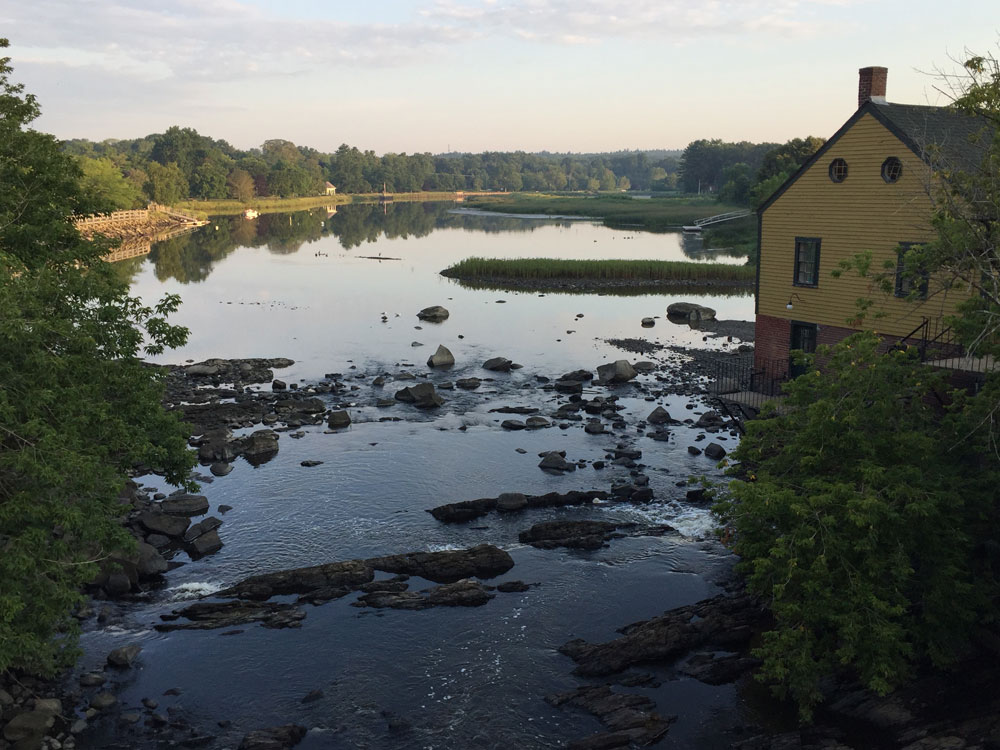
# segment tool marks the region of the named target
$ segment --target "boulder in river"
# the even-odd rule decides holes
[[[599,382],[603,384],[614,383],[621,383],[629,381],[635,378],[638,373],[627,360],[620,360],[604,365],[599,366],[597,370]]]
[[[271,459],[279,451],[278,434],[272,430],[265,429],[256,431],[240,440],[241,451],[246,460],[253,465],[259,465]]]
[[[513,368],[514,364],[511,360],[503,357],[495,357],[489,359],[483,363],[482,367],[487,370],[501,372],[508,372]]]
[[[134,643],[114,649],[107,655],[107,661],[108,665],[119,668],[127,668],[131,666],[142,650],[142,646]]]
[[[328,420],[328,427],[331,429],[340,429],[348,427],[352,422],[350,415],[346,410],[335,410],[330,413]]]
[[[716,314],[716,310],[695,303],[687,302],[676,302],[669,305],[667,309],[668,318],[674,321],[705,320],[715,320]]]
[[[428,358],[427,363],[428,367],[448,367],[455,364],[455,359],[452,353],[444,345],[439,345],[435,353]]]
[[[149,533],[158,534],[172,538],[181,537],[190,525],[190,521],[187,517],[173,516],[161,512],[157,509],[147,511],[141,514],[138,519],[139,524]]]
[[[417,317],[421,320],[436,323],[442,322],[448,318],[450,314],[447,309],[440,305],[436,305],[422,309],[417,313]]]
[[[197,558],[216,552],[222,548],[223,544],[216,530],[213,529],[200,535],[187,545],[188,552],[192,557]]]
[[[704,455],[708,458],[717,461],[723,459],[726,455],[725,449],[717,443],[713,442],[704,448]]]
[[[396,400],[412,404],[418,408],[425,409],[437,408],[441,406],[445,403],[444,399],[437,394],[432,383],[424,382],[397,391],[395,395]]]
[[[474,377],[462,378],[456,381],[456,386],[461,389],[466,390],[474,390],[480,387],[482,381],[478,378]]]
[[[195,516],[204,515],[209,510],[209,503],[206,497],[186,493],[177,495],[173,495],[163,500],[160,504],[161,511],[169,515],[180,516]]]
[[[660,425],[670,423],[673,421],[668,411],[661,406],[657,406],[647,417],[647,421],[651,424],[656,425]]]
[[[538,468],[551,472],[568,472],[575,471],[576,465],[566,460],[562,452],[552,451],[544,454]]]
[[[29,712],[23,712],[12,716],[3,728],[3,738],[11,743],[13,748],[41,748],[43,739],[55,722],[56,714],[50,711],[33,710]]]

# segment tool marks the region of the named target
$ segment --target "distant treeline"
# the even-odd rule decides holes
[[[503,152],[428,154],[377,154],[344,144],[331,154],[280,139],[266,140],[259,149],[241,150],[189,128],[173,126],[165,132],[136,139],[93,141],[76,139],[64,142],[64,150],[80,159],[87,191],[114,207],[129,208],[150,201],[171,204],[190,199],[234,199],[247,202],[257,197],[298,197],[324,194],[328,181],[342,194],[431,191],[646,191],[714,194],[731,203],[749,203],[751,187],[766,170],[777,144],[727,143],[717,140],[695,140],[683,152],[663,150],[582,154]]]
[[[805,138],[796,138],[784,144],[767,143],[757,144],[746,142],[732,143],[719,140],[697,140],[688,145],[682,155],[680,169],[680,188],[686,192],[714,193],[721,202],[757,206],[768,197],[817,150],[825,143],[823,139],[810,136]]]
[[[600,154],[568,154],[505,152],[429,154],[377,154],[346,145],[329,154],[279,139],[265,141],[261,147],[243,151],[222,140],[213,139],[194,130],[175,126],[162,133],[131,140],[107,140],[99,142],[77,139],[64,142],[65,151],[80,158],[90,190],[103,193],[119,207],[129,207],[149,200],[169,204],[183,200],[232,198],[245,201],[258,197],[293,197],[322,194],[328,181],[341,193],[440,191],[549,191],[676,190],[681,151],[628,151]]]

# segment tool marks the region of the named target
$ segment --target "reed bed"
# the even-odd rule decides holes
[[[441,271],[444,276],[466,280],[487,280],[510,279],[536,282],[557,279],[597,282],[612,281],[616,282],[717,283],[750,284],[755,280],[755,268],[744,265],[674,261],[640,260],[570,260],[543,258],[509,259],[470,257]]]
[[[557,195],[537,193],[516,193],[506,196],[470,197],[465,203],[467,207],[497,212],[590,217],[603,220],[604,225],[614,228],[641,228],[648,231],[672,231],[701,218],[734,210],[740,207],[719,203],[713,198],[690,196],[637,199],[621,194],[597,194]]]

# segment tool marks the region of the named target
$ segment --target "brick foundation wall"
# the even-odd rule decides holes
[[[756,318],[754,364],[756,370],[762,370],[770,366],[771,362],[779,360],[788,360],[789,354],[790,332],[790,322],[786,319],[758,314]]]

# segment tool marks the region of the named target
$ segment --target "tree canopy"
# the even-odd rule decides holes
[[[81,188],[81,169],[54,138],[28,127],[40,112],[35,98],[10,81],[10,58],[0,59],[0,352],[0,564],[0,672],[17,668],[50,674],[73,653],[74,620],[70,616],[83,584],[93,579],[100,561],[135,544],[118,522],[124,510],[117,499],[132,468],[141,463],[161,471],[171,483],[185,482],[193,462],[179,423],[162,409],[160,373],[139,360],[140,353],[157,353],[184,340],[187,330],[168,324],[165,318],[180,302],[170,296],[146,308],[101,258],[109,245],[84,240],[73,225],[73,217],[112,207]]]

